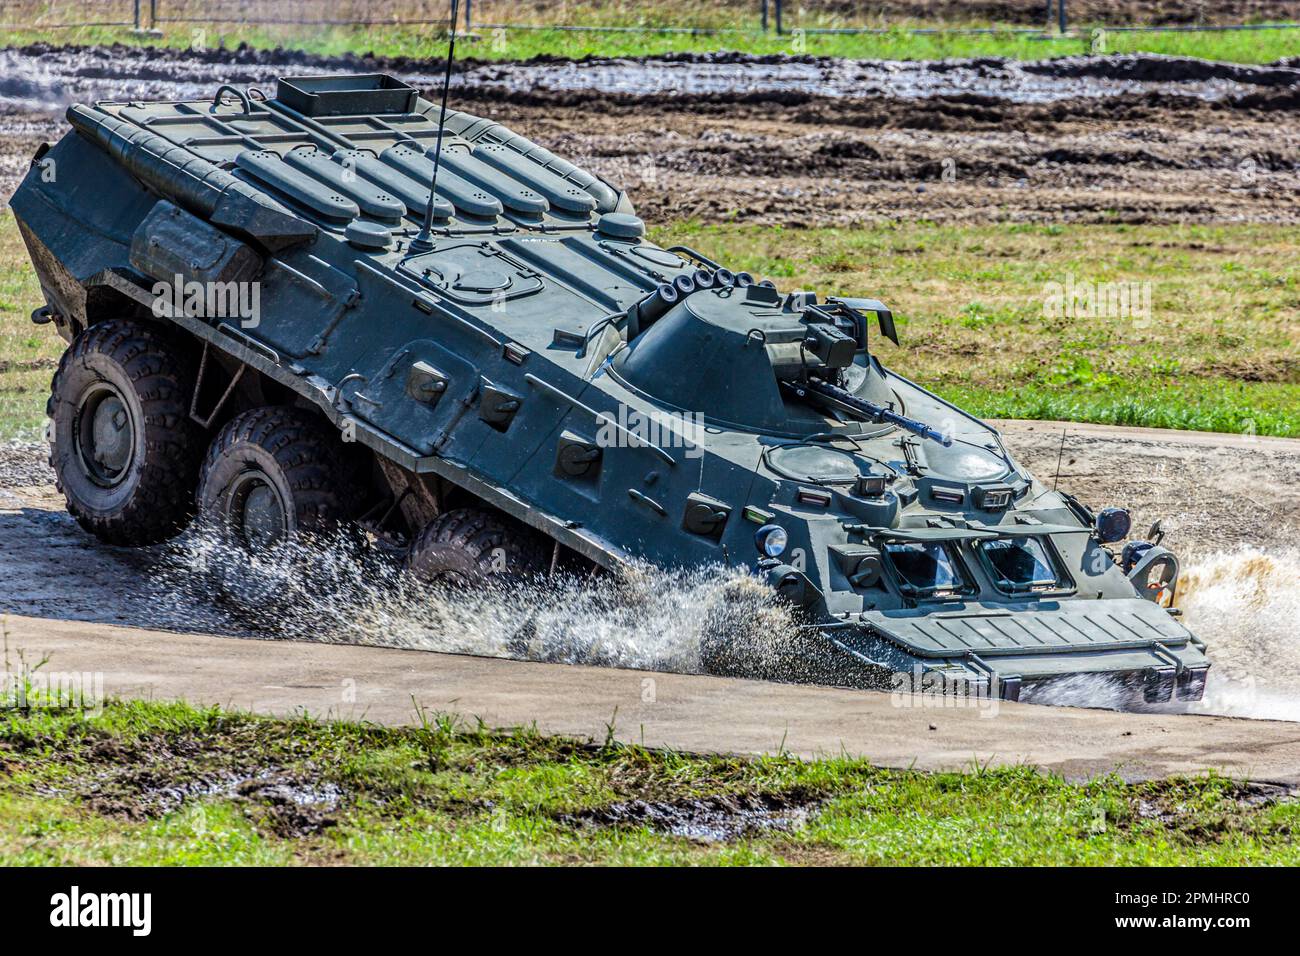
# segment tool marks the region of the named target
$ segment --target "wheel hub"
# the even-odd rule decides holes
[[[268,550],[288,536],[287,510],[279,493],[264,474],[259,471],[249,471],[240,477],[232,490],[231,501],[230,524],[238,533],[248,548],[256,552]]]
[[[129,469],[135,453],[135,429],[126,401],[116,387],[106,382],[100,382],[87,391],[80,402],[76,423],[76,445],[80,462],[85,473],[97,484],[107,487],[115,486],[122,481]]]

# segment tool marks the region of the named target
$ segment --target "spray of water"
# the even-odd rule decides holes
[[[692,673],[701,670],[700,647],[703,630],[757,617],[748,639],[775,654],[795,628],[787,612],[772,600],[771,593],[738,569],[707,567],[676,572],[638,565],[618,575],[550,577],[530,582],[492,583],[472,589],[435,588],[402,571],[401,565],[356,538],[341,536],[283,547],[267,557],[251,558],[209,531],[187,534],[170,548],[153,577],[154,585],[172,599],[217,604],[227,610],[233,622],[254,634],[335,643],[356,643],[534,660]]]
[[[1026,685],[1022,690],[1019,698],[1021,702],[1053,706],[1076,707],[1116,710],[1134,709],[1137,705],[1134,690],[1114,678],[1096,674],[1078,674],[1067,677]]]
[[[355,537],[338,536],[283,548],[268,558],[252,559],[211,533],[195,532],[169,549],[152,579],[169,599],[224,607],[239,625],[255,634],[334,643],[355,643],[533,660],[694,673],[702,670],[701,645],[706,629],[726,628],[748,675],[798,681],[814,648],[802,643],[793,619],[756,580],[739,570],[714,566],[673,572],[642,565],[618,575],[554,577],[528,583],[497,583],[471,590],[434,589],[403,572],[400,564]],[[1300,721],[1300,639],[1294,623],[1300,619],[1300,552],[1243,551],[1211,555],[1189,563],[1179,587],[1186,623],[1209,643],[1213,668],[1204,701],[1143,708]],[[1121,709],[1133,707],[1133,690],[1103,676],[1080,675],[1025,689],[1021,700],[1043,704]]]
[[[1300,551],[1293,549],[1278,552],[1244,549],[1234,552],[1216,554],[1191,562],[1180,582],[1180,602],[1187,624],[1208,643],[1213,667],[1204,700],[1190,707],[1195,712],[1300,721]]]

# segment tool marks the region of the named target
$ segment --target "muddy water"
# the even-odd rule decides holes
[[[1024,63],[993,58],[959,61],[857,61],[828,58],[717,54],[516,63],[463,63],[454,78],[454,88],[534,97],[582,92],[663,99],[708,96],[734,98],[786,94],[839,99],[960,97],[971,95],[1014,103],[1051,103],[1057,101],[1146,94],[1176,95],[1211,101],[1246,96],[1261,89],[1300,85],[1300,70],[1283,65],[1254,67],[1145,55],[1061,59]],[[272,91],[276,77],[287,74],[385,68],[425,90],[440,82],[436,65],[420,61],[312,57],[285,51],[200,53],[122,48],[35,47],[0,51],[0,108],[24,111],[59,110],[71,103],[104,99],[188,99],[210,95],[218,84],[255,85]]]
[[[490,591],[472,597],[432,595],[403,578],[394,566],[350,545],[315,549],[290,560],[250,568],[205,535],[191,534],[168,546],[142,551],[102,547],[65,515],[38,446],[0,446],[0,613],[259,637],[356,643],[516,658],[686,672],[699,670],[699,639],[706,620],[726,612],[728,594],[750,585],[740,573],[706,570],[677,574],[648,570],[621,582],[567,581],[540,587]],[[1172,516],[1170,546],[1187,555],[1181,601],[1187,624],[1208,641],[1214,667],[1205,700],[1189,709],[1207,713],[1300,721],[1300,641],[1293,624],[1300,615],[1300,567],[1294,508],[1265,513],[1258,503],[1272,494],[1245,496],[1226,464],[1238,457],[1238,440],[1200,436],[1186,444],[1140,431],[1073,426],[1066,478],[1094,502],[1129,501],[1142,521],[1161,513]],[[1050,470],[1059,448],[1060,426],[1016,423],[1006,429],[1012,445],[1031,467]],[[1120,700],[1106,681],[1083,678],[1057,684],[1036,702],[1095,707],[1119,706]],[[792,632],[785,613],[769,605],[759,608],[770,655],[779,661]],[[1252,450],[1268,469],[1285,475],[1300,462],[1300,446],[1277,442]],[[268,601],[263,613],[236,612],[232,598],[256,600]],[[1123,476],[1091,471],[1094,462],[1127,461]],[[1160,467],[1161,454],[1178,458],[1177,472]],[[1141,491],[1128,484],[1131,474],[1143,475]]]
[[[996,58],[943,61],[862,61],[806,57],[724,57],[668,57],[652,60],[606,60],[530,65],[479,66],[461,76],[463,84],[501,86],[511,92],[535,91],[568,92],[591,90],[601,93],[659,97],[688,96],[721,96],[739,98],[785,93],[834,98],[876,98],[919,99],[974,95],[1016,103],[1049,103],[1063,100],[1158,93],[1214,100],[1247,95],[1261,86],[1289,86],[1300,82],[1300,71],[1286,67],[1241,67],[1184,59],[1140,55],[1080,59],[1070,58],[1024,63]]]

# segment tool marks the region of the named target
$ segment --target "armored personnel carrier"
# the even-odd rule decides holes
[[[878,342],[899,337],[882,301],[781,291],[685,247],[651,243],[625,192],[488,119],[438,108],[390,75],[283,77],[273,95],[226,86],[197,102],[103,102],[69,108],[70,134],[38,151],[11,204],[47,302],[32,317],[69,341],[49,401],[53,464],[69,510],[87,531],[114,545],[147,545],[177,534],[199,513],[251,550],[354,521],[403,551],[412,570],[432,580],[472,582],[487,575],[545,575],[560,566],[610,570],[628,565],[745,567],[798,611],[803,648],[821,679],[867,688],[904,679],[1016,698],[1028,684],[1079,674],[1110,675],[1146,702],[1200,698],[1208,667],[1203,644],[1179,622],[1173,602],[1179,563],[1157,540],[1128,543],[1129,514],[1114,507],[1097,512],[1036,480],[1011,457],[994,429],[883,366]],[[702,649],[709,670],[744,673],[722,625]]]

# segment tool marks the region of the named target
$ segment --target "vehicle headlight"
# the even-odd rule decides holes
[[[755,535],[755,543],[760,554],[772,558],[779,557],[784,551],[788,543],[788,535],[785,529],[776,524],[767,524],[758,529]]]
[[[1101,510],[1096,517],[1095,526],[1098,539],[1103,543],[1113,543],[1124,539],[1128,535],[1131,528],[1131,516],[1126,509],[1110,507]]]

